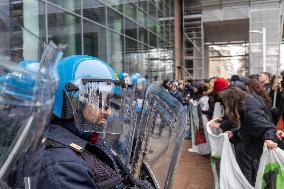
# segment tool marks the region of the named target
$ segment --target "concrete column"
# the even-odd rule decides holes
[[[175,68],[175,79],[179,80],[183,79],[182,63],[182,45],[181,26],[181,5],[181,0],[175,0],[174,3],[174,15],[175,19],[174,22],[175,30],[174,28],[175,40],[175,64],[174,62]]]
[[[106,32],[108,33],[107,38],[108,36],[107,55],[107,59],[108,63],[112,65],[115,71],[115,72],[119,73],[122,72],[122,55],[123,51],[122,47],[122,40],[123,42],[122,36],[117,34],[110,31]],[[116,31],[121,31],[122,27],[122,23],[121,25],[122,20],[118,19],[117,19],[112,22],[114,22],[113,24]]]
[[[65,22],[67,21],[72,24],[69,25],[67,23],[64,29],[65,30],[67,30],[65,35],[65,33],[63,33],[63,36],[66,35],[66,42],[68,46],[64,53],[67,55],[72,55],[77,54],[76,49],[76,45],[81,46],[81,41],[80,43],[76,42],[76,26],[78,25],[80,29],[80,23],[76,23],[76,17],[70,14],[66,14],[65,12],[64,16]],[[75,10],[76,8],[75,2],[73,1],[68,2],[67,4],[67,2],[63,5],[69,10]]]
[[[38,9],[38,2],[35,0],[27,0],[23,2],[23,21],[24,27],[28,29],[30,32],[23,30],[23,58],[27,60],[37,60],[41,57],[38,57],[38,47],[39,39],[34,36],[39,36],[39,28]],[[32,31],[33,35],[30,33]]]
[[[208,78],[210,77],[209,72],[209,49],[208,47],[204,47],[204,51],[203,62],[204,60],[203,65],[203,78]]]
[[[9,52],[6,49],[12,46],[10,44],[12,40],[9,40],[13,37],[11,33],[10,34],[11,26],[11,19],[10,4],[8,0],[3,0],[3,2],[1,1],[0,9],[0,13],[1,27],[0,46],[0,53],[4,53],[8,56],[11,56]],[[8,15],[10,16],[7,16]]]

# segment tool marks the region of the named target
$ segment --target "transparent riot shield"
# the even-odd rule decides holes
[[[186,112],[184,107],[171,95],[162,87],[156,83],[152,83],[147,90],[143,107],[139,131],[139,137],[137,138],[136,147],[137,158],[135,162],[134,173],[136,178],[145,179],[154,184],[156,188],[171,188],[180,153],[181,145],[184,138],[187,125],[186,124]]]
[[[135,128],[130,124],[132,124],[133,110],[134,92],[134,88],[128,88],[126,89],[122,89],[121,94],[123,103],[121,109],[122,109],[119,114],[113,115],[112,116],[108,121],[107,127],[112,129],[110,130],[115,131],[110,133],[105,133],[105,139],[111,147],[114,152],[116,152],[126,165],[128,163],[131,153],[132,143],[134,135]]]
[[[0,107],[0,188],[37,188],[37,176],[40,170],[40,165],[41,153],[39,153],[41,138],[50,114],[53,103],[54,93],[57,87],[58,79],[56,69],[56,65],[62,54],[54,43],[46,44],[30,31],[21,25],[18,21],[14,20],[7,14],[0,12]]]
[[[128,165],[131,171],[133,172],[134,170],[134,166],[137,162],[138,156],[139,153],[138,153],[141,146],[141,141],[139,138],[141,130],[140,129],[140,124],[143,108],[145,100],[146,91],[148,86],[148,83],[144,82],[145,83],[138,83],[138,85],[135,85],[134,88],[134,100],[132,104],[132,115],[131,124],[134,128],[134,135],[132,144],[132,148],[130,159]]]

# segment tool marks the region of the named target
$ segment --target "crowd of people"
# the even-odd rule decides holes
[[[213,117],[214,108],[216,102],[220,102],[224,109],[224,116],[215,120],[209,126],[213,128],[221,128],[223,132],[227,133],[230,140],[234,147],[237,161],[242,172],[251,185],[254,186],[261,156],[263,151],[263,145],[266,144],[269,150],[278,147],[283,148],[282,138],[284,137],[283,127],[284,105],[284,72],[279,77],[266,72],[263,72],[258,75],[251,75],[247,77],[242,77],[234,74],[230,79],[226,79],[219,77],[213,77],[207,80],[191,80],[185,84],[181,82],[164,80],[162,85],[166,89],[178,100],[185,105],[189,105],[191,101],[197,101],[200,106],[202,114],[206,116],[210,121]]]
[[[190,107],[193,102],[198,102],[201,116],[206,116],[207,120],[214,120],[210,124],[211,128],[220,129],[227,134],[235,150],[236,159],[243,174],[250,184],[254,187],[264,143],[269,150],[278,147],[283,149],[284,127],[284,73],[280,76],[273,76],[266,72],[246,77],[234,75],[229,79],[215,77],[205,80],[173,81],[165,80],[160,85],[154,81],[153,88],[157,86],[164,91],[155,95],[162,95],[163,105],[143,111],[150,82],[137,73],[131,76],[123,72],[117,75],[110,65],[94,57],[82,55],[76,55],[65,58],[49,68],[52,74],[45,76],[47,68],[40,70],[40,63],[36,61],[24,61],[20,63],[18,68],[2,76],[0,80],[2,103],[0,111],[2,120],[1,135],[0,173],[0,188],[22,188],[27,184],[31,183],[34,188],[76,188],[155,188],[154,180],[149,180],[150,175],[138,178],[134,178],[129,166],[133,166],[128,159],[137,155],[136,148],[126,146],[133,143],[140,144],[147,134],[142,128],[148,124],[151,128],[148,134],[154,133],[155,126],[159,124],[159,130],[156,129],[156,139],[166,139],[163,130],[169,130],[168,137],[174,136],[170,127],[171,121],[184,118],[166,114],[171,110],[171,114],[184,110],[184,106],[171,105],[171,99],[176,98],[182,105]],[[124,136],[119,138],[117,153],[105,138],[105,134]],[[215,119],[216,102],[223,106],[224,114]],[[130,130],[134,126],[134,137],[128,133],[122,133],[124,129],[124,122]],[[144,122],[138,119],[142,119],[148,110],[157,111],[145,118]],[[161,109],[166,103],[169,109]],[[155,117],[151,125],[147,122]],[[131,119],[137,119],[134,125]],[[182,121],[176,123],[181,127]],[[59,80],[54,75],[55,70]],[[178,111],[173,108],[181,107]],[[19,146],[26,146],[22,150]],[[44,87],[50,88],[49,92]],[[178,152],[180,146],[176,146]],[[143,139],[139,138],[140,133]],[[192,110],[188,108],[190,114]]]

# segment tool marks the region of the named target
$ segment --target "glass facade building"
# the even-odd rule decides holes
[[[139,72],[142,76],[147,76],[151,79],[156,78],[160,79],[173,77],[174,41],[174,1],[172,0],[23,0],[3,0],[8,2],[3,6],[1,6],[2,12],[6,12],[10,16],[21,20],[25,28],[29,29],[33,33],[37,35],[45,41],[53,41],[57,44],[61,44],[65,46],[64,57],[76,54],[83,54],[97,57],[107,62],[112,65],[117,73],[123,71],[131,73]],[[25,44],[25,40],[28,36],[28,34],[17,32],[17,50],[30,51],[37,45]]]

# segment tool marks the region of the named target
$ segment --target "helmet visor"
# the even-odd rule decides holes
[[[119,119],[122,109],[122,98],[120,94],[120,88],[117,83],[112,82],[102,81],[93,79],[91,80],[80,80],[82,79],[76,81],[72,84],[68,83],[70,89],[70,85],[76,86],[72,91],[68,90],[67,95],[71,104],[73,112],[75,124],[78,129],[83,131],[98,132],[98,133],[103,132],[111,133],[114,132],[119,132],[119,130],[112,127],[112,124]]]

